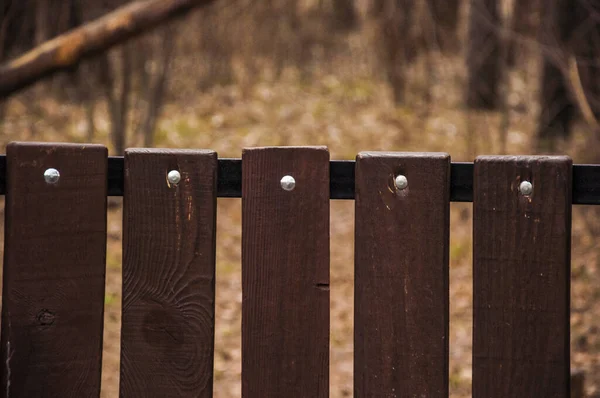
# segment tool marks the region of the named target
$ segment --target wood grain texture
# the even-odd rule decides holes
[[[100,393],[105,276],[106,228],[107,149],[99,145],[87,145],[36,143],[10,143],[7,148],[7,182],[1,347],[2,359],[2,397],[98,397]],[[58,183],[52,185],[45,182],[44,173],[47,168],[57,168],[61,174]]]
[[[123,298],[120,397],[212,397],[214,342],[216,187],[217,154],[211,151],[130,149],[125,152],[124,238],[123,267]],[[167,175],[173,169],[181,173],[181,182],[175,186],[168,184]]]
[[[567,397],[569,393],[569,366],[570,262],[572,163],[568,157],[491,157],[477,157],[474,172],[474,264],[473,396],[486,398]],[[519,193],[519,186],[522,181],[530,181],[533,185],[533,194],[525,197]]]
[[[450,155],[438,153],[404,153],[362,152],[357,157],[356,170],[355,235],[355,284],[354,397],[448,397],[448,349],[449,301],[448,280]],[[408,187],[403,190],[396,189],[394,180],[399,173],[407,177]]]
[[[329,395],[329,154],[326,148],[319,147],[250,148],[243,151],[242,204],[242,286],[243,290],[242,313],[242,394],[243,398],[290,397],[323,398]],[[285,174],[295,177],[296,185],[294,191],[284,191],[279,182]]]

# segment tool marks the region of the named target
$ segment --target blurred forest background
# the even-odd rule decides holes
[[[211,148],[222,157],[239,157],[244,146],[283,145],[328,145],[332,159],[352,159],[361,150],[418,151],[443,151],[451,154],[453,161],[472,161],[476,155],[561,153],[572,156],[576,163],[600,163],[600,2],[588,0],[218,0],[211,4],[5,98],[0,98],[0,147],[14,140],[35,140],[104,143],[113,155],[121,155],[126,147]],[[576,205],[573,217],[572,366],[585,372],[587,396],[600,396],[600,244],[600,210]],[[240,272],[241,212],[239,199],[219,199],[218,210],[215,388],[216,397],[240,396],[240,355],[241,287]],[[93,20],[128,3],[120,0],[0,0],[0,64],[15,58],[54,37]],[[352,396],[353,266],[353,202],[332,201],[331,246],[331,396]],[[453,397],[470,397],[472,309],[471,230],[471,204],[453,203],[451,211],[451,297],[450,384]],[[103,397],[117,397],[121,286],[121,201],[113,198],[110,203],[104,354]]]

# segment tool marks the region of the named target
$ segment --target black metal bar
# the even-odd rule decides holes
[[[450,200],[456,202],[472,202],[473,198],[473,163],[452,163],[451,165]]]
[[[573,182],[573,186],[572,199],[574,204],[600,205],[600,165],[574,165],[572,178]]]
[[[600,205],[600,165],[573,165],[573,203],[581,205]],[[355,161],[330,161],[330,193],[331,199],[354,199],[354,191]],[[242,163],[241,159],[219,159],[217,196],[225,198],[241,198],[241,187]],[[473,197],[473,163],[458,163],[451,164],[451,188],[450,199],[454,202],[471,202]],[[108,196],[123,196],[123,182],[124,164],[123,157],[108,157]],[[0,195],[4,195],[6,191],[6,155],[0,155]]]

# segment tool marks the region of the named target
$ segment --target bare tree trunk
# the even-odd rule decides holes
[[[232,60],[232,52],[230,47],[230,43],[226,40],[227,35],[223,33],[223,28],[220,23],[216,10],[211,8],[207,8],[197,15],[200,19],[201,39],[201,48],[204,54],[206,61],[206,70],[199,83],[201,88],[207,89],[215,85],[225,85],[231,83],[234,76],[231,62]]]
[[[131,56],[130,46],[124,45],[122,49],[122,75],[118,117],[116,121],[113,125],[113,143],[115,151],[120,155],[124,153],[126,142],[127,123],[129,110],[129,103],[132,79]]]
[[[509,59],[509,53],[511,49],[511,43],[509,33],[506,29],[503,29],[501,34],[500,77],[499,76],[501,90],[498,100],[499,101],[498,106],[501,117],[499,129],[500,153],[503,154],[507,153],[507,141],[510,125],[510,107],[508,101],[508,96],[510,89],[510,80],[508,63]]]
[[[165,93],[167,86],[168,78],[173,57],[175,36],[176,32],[174,27],[168,27],[163,33],[159,49],[160,55],[158,62],[159,64],[154,81],[148,93],[149,95],[144,119],[142,123],[141,131],[143,135],[145,148],[154,146],[154,134],[158,117],[164,101]]]
[[[111,119],[111,138],[113,149],[116,155],[123,155],[126,143],[126,135],[128,115],[129,111],[132,73],[131,60],[131,52],[129,46],[125,45],[120,49],[121,67],[121,75],[119,79],[115,78],[115,70],[107,56],[102,57],[102,66],[100,70],[102,77],[102,82],[104,86],[108,104],[109,112]],[[116,85],[120,87],[116,91]]]
[[[0,1],[0,17],[1,21],[0,32],[2,36],[2,52],[7,59],[16,50],[23,51],[31,47],[35,46],[35,32],[36,18],[35,5],[29,4],[30,2],[12,0],[8,1]]]
[[[426,0],[433,24],[433,33],[436,43],[443,52],[450,53],[456,52],[459,46],[458,37],[458,25],[460,2],[459,0]]]
[[[571,127],[576,110],[576,106],[569,92],[568,82],[565,77],[567,66],[563,55],[567,50],[567,42],[571,32],[575,14],[575,0],[556,0],[546,4],[542,11],[539,39],[542,47],[542,54],[543,60],[540,87],[540,111],[537,134],[539,150],[553,151],[556,139],[561,138],[566,138],[570,135]]]
[[[573,31],[568,42],[572,43],[569,47],[574,49],[577,61],[578,69],[585,95],[585,98],[590,107],[596,120],[600,115],[600,4],[594,0],[577,0],[575,20],[573,24]]]
[[[544,62],[541,76],[540,101],[541,110],[539,118],[537,135],[540,149],[553,151],[556,138],[566,138],[570,135],[571,127],[576,109],[571,99],[560,68],[547,61]]]
[[[35,41],[36,45],[40,45],[50,38],[50,26],[49,28],[50,7],[49,0],[36,0],[35,29]]]
[[[0,3],[0,63],[4,60],[5,56],[5,52],[7,48],[8,40],[7,34],[9,25],[15,13],[15,8],[13,4],[9,3],[8,4],[3,2],[4,3]],[[3,131],[3,125],[6,107],[6,101],[0,97],[0,136]]]
[[[87,142],[89,143],[93,142],[95,135],[95,120],[94,122],[95,114],[95,101],[91,98],[85,105],[86,116],[87,130]]]
[[[500,34],[501,24],[498,0],[471,0],[467,61],[468,75],[466,101],[468,108],[493,110],[497,108],[499,101],[498,95],[501,72],[501,41]]]
[[[411,51],[410,28],[414,11],[414,1],[408,0],[388,0],[383,3],[383,10],[374,10],[378,15],[379,21],[379,28],[380,54],[387,79],[392,89],[394,101],[398,104],[404,102],[405,97],[406,73],[407,65],[411,56]]]
[[[51,35],[50,30],[50,0],[36,0],[34,5],[35,9],[35,45],[38,46],[50,39]],[[42,82],[34,89],[39,91],[40,94],[48,92],[51,88],[52,84],[51,80],[46,82]]]
[[[7,35],[10,22],[15,12],[15,8],[10,6],[13,4],[1,2],[0,5],[0,61],[4,60],[5,49],[7,48]]]
[[[508,65],[514,67],[517,63],[517,58],[524,55],[526,47],[520,43],[524,40],[529,40],[534,39],[539,27],[539,14],[541,6],[540,0],[514,0],[511,18],[511,25],[508,52]]]
[[[378,18],[382,16],[384,12],[386,1],[387,0],[371,0],[369,4],[368,13],[369,16],[373,18]]]
[[[280,20],[279,25],[275,25],[275,33],[278,37],[276,44],[274,57],[275,63],[275,70],[276,76],[280,76],[286,66],[290,64],[294,64],[299,65],[308,60],[299,58],[300,52],[299,37],[298,32],[300,29],[300,19],[298,13],[298,0],[279,0],[275,2],[279,9],[276,8],[274,17]]]
[[[78,70],[77,69],[75,82],[76,92],[78,102],[84,107],[87,132],[87,142],[93,142],[95,135],[95,114],[96,98],[95,93],[97,86],[97,78],[98,74],[95,68],[99,63],[95,60],[84,63]]]
[[[355,7],[354,0],[333,0],[333,16],[334,28],[343,31],[348,31],[353,29],[357,27],[358,22],[358,18],[357,11]]]

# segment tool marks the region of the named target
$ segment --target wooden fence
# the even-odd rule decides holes
[[[448,397],[449,302],[449,205],[452,200],[474,200],[473,288],[473,397],[569,397],[570,234],[573,194],[581,204],[600,200],[600,174],[596,166],[573,166],[569,157],[478,157],[474,164],[453,164],[447,154],[360,152],[355,162],[332,162],[325,147],[245,148],[241,160],[224,160],[208,150],[129,149],[123,158],[109,158],[105,147],[98,145],[35,143],[10,143],[0,166],[0,191],[6,195],[5,246],[1,335],[1,381],[3,397],[98,397],[100,392],[105,276],[107,195],[123,195],[123,280],[120,397],[212,397],[215,304],[216,196],[242,196],[242,397],[327,397],[329,393],[329,202],[331,198],[355,199],[355,256],[354,397]]]

